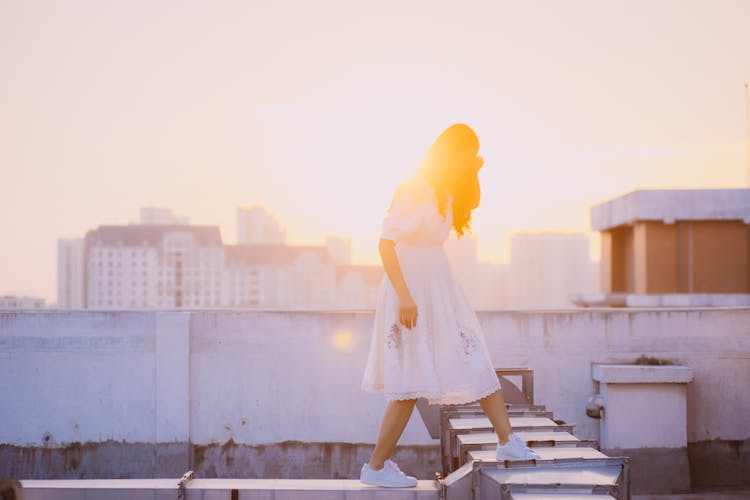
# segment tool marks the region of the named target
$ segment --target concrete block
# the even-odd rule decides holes
[[[238,500],[274,500],[274,491],[272,490],[240,489],[242,490],[238,490]]]
[[[341,500],[345,500],[345,492],[341,490],[297,490],[291,489],[289,490],[276,490],[274,493],[274,500]]]
[[[360,490],[346,491],[345,494],[345,500],[414,500],[416,497],[416,491],[403,489],[405,490],[391,488],[387,489],[375,487],[366,487]],[[437,496],[433,493],[433,499]]]
[[[85,496],[80,498],[84,498],[87,500],[154,500],[155,494],[155,490],[149,489],[141,489],[127,488],[117,489],[111,488],[93,489],[85,489]],[[173,495],[176,497],[176,490]]]
[[[592,368],[592,378],[600,383],[600,394],[604,401],[604,410],[600,425],[600,443],[603,451],[612,456],[627,456],[631,458],[631,478],[634,492],[665,493],[676,493],[690,491],[690,469],[687,451],[687,383],[693,379],[693,369],[681,366],[620,365],[594,364]]]
[[[205,489],[200,491],[202,500],[231,500],[231,489]],[[189,498],[198,491],[191,490],[187,497]]]
[[[172,490],[162,489],[155,490],[154,500],[177,500],[178,490],[176,487]]]
[[[420,483],[416,492],[416,500],[434,500],[439,498],[439,490],[437,486],[434,482],[430,481],[424,481],[430,483],[430,484],[424,486]]]
[[[666,447],[683,448],[687,446],[686,403],[686,392],[684,384],[621,384],[602,384],[600,391],[605,401],[604,416],[601,420],[601,432],[600,443],[603,448],[620,448],[624,449],[656,447]]]
[[[23,493],[23,500],[80,500],[86,498],[86,491],[82,488],[24,488]]]
[[[592,378],[596,381],[611,384],[615,383],[632,384],[657,383],[687,383],[693,380],[693,369],[685,366],[660,365],[594,364],[592,367]]]

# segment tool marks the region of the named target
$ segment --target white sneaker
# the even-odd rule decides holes
[[[519,459],[523,460],[540,459],[541,457],[527,446],[525,441],[520,438],[517,434],[511,433],[508,437],[508,441],[503,445],[498,443],[496,450],[497,461]]]
[[[362,466],[360,478],[360,482],[369,485],[387,487],[413,487],[417,485],[417,478],[405,475],[399,468],[396,463],[391,460],[386,460],[383,468],[374,471],[367,462]]]

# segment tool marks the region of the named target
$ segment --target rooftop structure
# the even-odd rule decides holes
[[[46,307],[45,300],[44,298],[10,295],[0,296],[0,309],[33,309]]]
[[[143,225],[187,225],[190,223],[188,217],[184,216],[179,216],[173,213],[171,209],[164,207],[141,207],[139,223]]]
[[[601,264],[601,296],[588,297],[588,301],[614,305],[696,305],[691,296],[702,305],[737,305],[750,304],[750,189],[707,189],[703,190],[638,190],[591,207],[591,227],[601,232],[602,259]]]
[[[239,245],[260,244],[276,244],[280,245],[286,243],[286,231],[272,214],[262,206],[250,206],[237,208],[237,241]]]

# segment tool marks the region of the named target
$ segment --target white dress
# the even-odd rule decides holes
[[[384,393],[388,400],[427,398],[430,404],[462,404],[480,399],[501,389],[492,364],[478,320],[448,261],[443,244],[451,232],[452,212],[449,199],[445,218],[439,214],[435,192],[423,177],[416,176],[409,179],[398,188],[382,225],[381,238],[393,240],[404,279],[418,309],[417,325],[409,330],[399,322],[397,294],[386,274],[379,290],[370,350],[362,384],[363,390]]]

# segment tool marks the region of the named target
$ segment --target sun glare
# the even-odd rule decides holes
[[[354,344],[354,337],[352,333],[347,331],[338,331],[331,334],[330,341],[335,350],[342,352],[349,352],[353,350]]]

